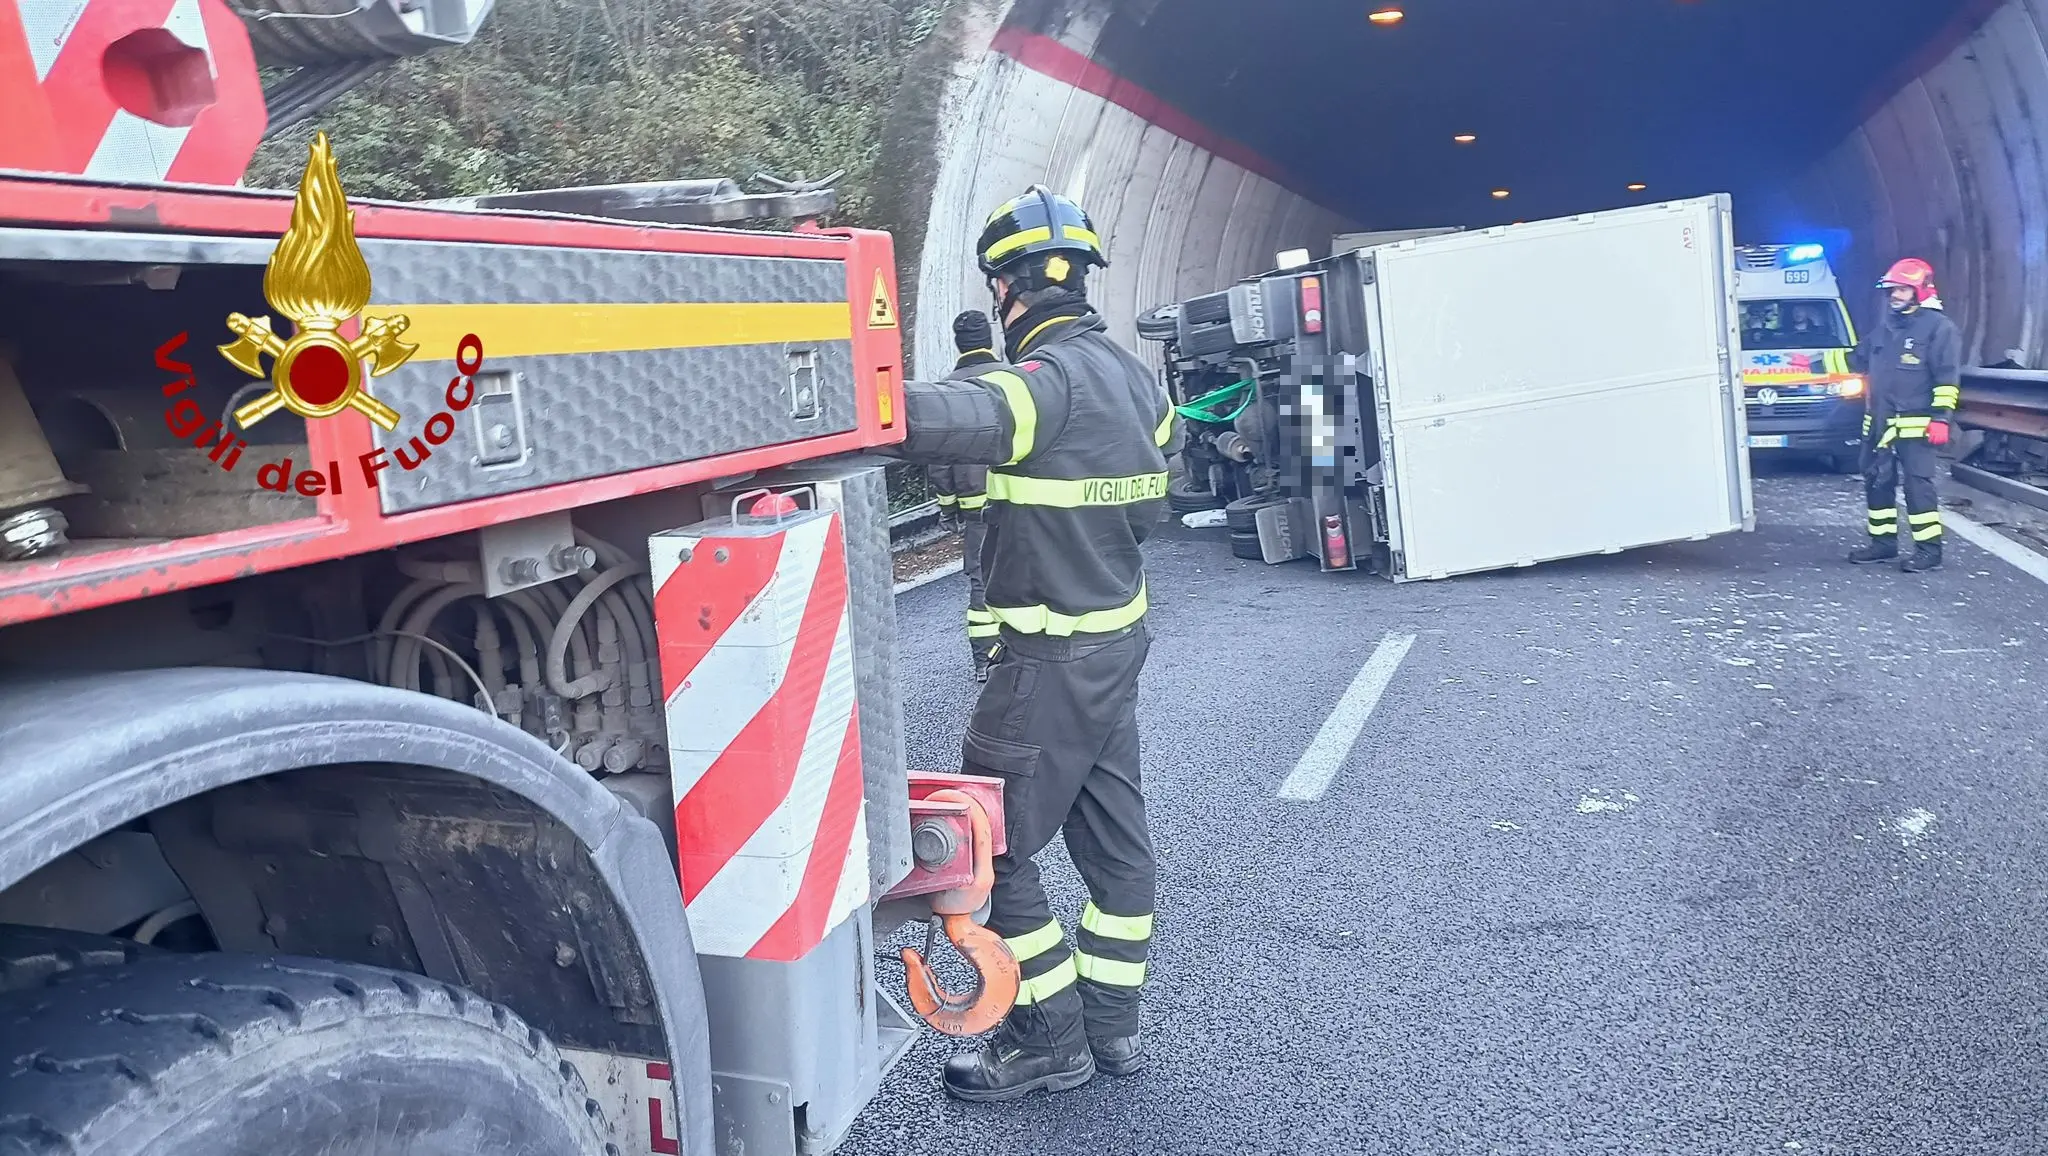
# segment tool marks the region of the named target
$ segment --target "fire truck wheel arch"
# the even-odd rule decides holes
[[[465,936],[466,960],[485,960],[491,983],[473,985],[531,1019],[543,1018],[490,987],[553,986],[588,974],[577,954],[612,956],[589,965],[644,974],[668,1051],[685,1151],[712,1151],[708,1025],[701,980],[664,836],[620,798],[539,741],[460,703],[344,679],[308,674],[228,668],[184,668],[69,677],[0,687],[0,891],[102,834],[153,816],[167,856],[177,863],[175,815],[189,827],[197,801],[251,791],[299,775],[324,775],[290,798],[323,798],[358,824],[345,832],[364,857],[417,884],[398,890],[401,911],[425,961],[451,966],[450,937],[435,922],[457,917],[429,894],[442,869],[407,871],[402,848],[382,848],[376,813],[405,810],[405,775],[459,775],[475,781],[477,797],[530,805],[539,823],[576,846],[551,848],[544,830],[525,860],[501,856],[477,867],[474,901],[487,904],[498,889],[556,896],[582,871],[600,894],[576,894],[560,905],[586,914],[560,935],[566,950],[541,959],[503,953]],[[296,954],[342,954],[296,948],[286,915],[260,922],[262,933]],[[620,943],[588,942],[606,910],[616,911]],[[226,948],[237,921],[207,911]],[[344,949],[375,962],[379,927],[365,942]],[[316,839],[333,819],[306,815],[303,830]],[[529,925],[551,913],[524,909],[515,918]],[[194,878],[194,898],[207,908],[206,884]],[[441,837],[421,854],[463,841]],[[417,848],[418,830],[401,833]],[[516,915],[489,912],[500,924]],[[442,786],[419,797],[445,797]]]

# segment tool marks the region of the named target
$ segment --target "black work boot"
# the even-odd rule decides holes
[[[1896,558],[1899,552],[1896,537],[1871,537],[1866,544],[1848,554],[1848,560],[1852,563],[1861,565],[1886,561]]]
[[[1109,1075],[1119,1077],[1132,1075],[1143,1069],[1145,1060],[1142,1037],[1137,1034],[1114,1038],[1090,1038],[1090,1047],[1098,1070]]]
[[[1942,561],[1942,547],[1940,539],[1918,543],[1913,553],[1901,562],[1901,570],[1910,573],[1928,571],[1940,568]]]
[[[1060,1092],[1080,1087],[1094,1077],[1097,1063],[1080,1030],[1063,1033],[1067,1038],[1056,1042],[1037,1008],[1016,1008],[987,1042],[975,1051],[958,1054],[948,1059],[941,1078],[948,1095],[971,1102],[1003,1102],[1018,1099],[1034,1091]]]

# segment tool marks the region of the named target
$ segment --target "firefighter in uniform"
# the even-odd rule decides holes
[[[1865,565],[1899,557],[1897,491],[1902,471],[1908,523],[1915,548],[1901,565],[1908,572],[1931,570],[1941,566],[1943,533],[1936,484],[1937,448],[1949,442],[1952,414],[1959,401],[1961,341],[1957,326],[1943,313],[1930,264],[1910,257],[1893,265],[1877,286],[1887,292],[1888,311],[1850,354],[1849,367],[1867,378],[1862,460],[1866,489],[1869,541],[1849,555],[1852,562]]]
[[[958,520],[962,539],[963,569],[968,582],[967,633],[976,682],[985,682],[999,627],[993,615],[987,610],[982,560],[986,529],[984,518],[987,467],[979,465],[933,465],[927,470],[943,514],[950,513]],[[960,313],[952,323],[958,356],[952,377],[971,379],[978,367],[997,364],[991,325],[986,315],[976,309]]]
[[[1004,785],[1007,852],[996,859],[988,927],[1004,938],[1020,965],[1022,981],[1014,1009],[983,1046],[949,1060],[942,1079],[957,1098],[990,1102],[1079,1087],[1100,1071],[1127,1076],[1143,1065],[1138,1009],[1153,927],[1155,868],[1142,791],[1136,707],[1138,680],[1149,650],[1141,545],[1166,515],[1167,452],[1176,432],[1168,399],[1149,368],[1110,339],[1084,291],[1087,268],[1108,265],[1091,221],[1075,202],[1036,186],[991,214],[976,248],[1004,332],[1005,359],[960,371],[948,382],[906,384],[906,439],[894,452],[912,461],[986,466],[985,605],[1000,626],[995,657],[967,727],[962,756],[966,772],[999,777]],[[1032,860],[1060,833],[1089,893],[1070,948]]]

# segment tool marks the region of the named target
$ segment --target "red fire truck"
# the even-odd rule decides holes
[[[864,453],[899,440],[902,351],[889,237],[861,230],[756,231],[673,222],[806,216],[830,198],[809,187],[748,199],[727,181],[617,186],[428,205],[347,201],[323,136],[295,193],[236,188],[266,126],[257,52],[357,40],[463,40],[431,22],[489,7],[369,0],[313,32],[280,32],[323,8],[290,0],[233,9],[222,0],[21,0],[0,4],[0,746],[0,1153],[803,1153],[831,1151],[923,1026],[962,1036],[990,1027],[1015,995],[1015,960],[976,922],[1003,831],[998,783],[905,769],[882,461]],[[877,982],[875,941],[914,919],[931,919],[973,964],[973,990],[954,997],[907,948],[908,1011]],[[297,110],[362,70],[345,60],[272,92]]]

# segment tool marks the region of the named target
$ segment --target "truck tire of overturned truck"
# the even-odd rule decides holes
[[[1218,509],[1224,505],[1223,499],[1208,489],[1204,478],[1201,488],[1197,488],[1196,482],[1188,478],[1178,478],[1169,485],[1168,496],[1169,507],[1176,515]]]
[[[618,1155],[607,1120],[571,1065],[544,1035],[508,1010],[458,986],[375,967],[298,957],[156,952],[111,938],[0,925],[0,1031],[9,1061],[0,1071],[0,1153],[90,1156],[253,1156],[317,1151],[326,1156],[416,1156],[457,1151]]]

